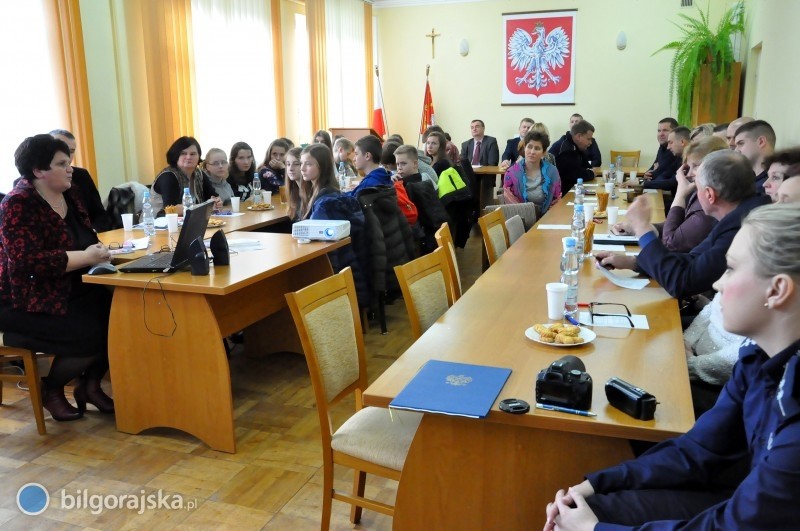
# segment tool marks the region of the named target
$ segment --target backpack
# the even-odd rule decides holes
[[[438,185],[439,198],[445,207],[454,202],[467,200],[471,198],[470,190],[468,186],[454,167],[450,167],[442,171],[439,176]]]
[[[401,180],[393,182],[393,185],[396,191],[398,207],[406,218],[410,226],[412,226],[417,222],[418,216],[418,210],[414,203],[411,201]]]

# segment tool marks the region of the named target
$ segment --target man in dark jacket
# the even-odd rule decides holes
[[[764,194],[764,184],[767,179],[767,168],[764,164],[765,159],[773,154],[776,141],[776,133],[770,124],[762,120],[756,120],[746,123],[737,129],[734,139],[736,151],[742,153],[751,163],[755,176],[757,193]]]
[[[506,169],[515,163],[519,157],[518,146],[522,138],[524,138],[528,131],[535,123],[533,119],[525,117],[521,121],[518,129],[519,135],[508,140],[507,141],[505,149],[500,159],[501,161],[500,165],[502,169]]]
[[[573,125],[584,119],[582,115],[575,113],[570,117],[569,124],[569,130],[560,138],[551,144],[548,152],[554,156],[560,151],[561,146],[568,136]],[[602,163],[602,158],[598,142],[596,136],[593,136],[592,143],[588,149],[587,156],[592,167],[600,167]]]
[[[555,155],[556,164],[561,180],[561,188],[564,193],[572,188],[580,177],[586,182],[594,179],[595,175],[588,157],[588,151],[593,141],[593,136],[595,129],[593,125],[584,119],[574,124]]]
[[[729,151],[718,151],[708,155],[702,162],[696,179],[698,198],[705,213],[719,221],[706,239],[688,253],[671,252],[664,245],[650,222],[650,203],[647,197],[638,198],[628,210],[626,217],[638,239],[641,250],[636,258],[604,252],[597,253],[596,258],[601,265],[609,268],[634,269],[653,278],[674,298],[687,298],[711,290],[714,282],[724,273],[726,266],[726,253],[741,225],[741,220],[754,208],[770,203],[769,197],[756,195],[754,177],[750,164],[745,157],[738,153]]]
[[[80,193],[89,215],[90,221],[95,231],[100,232],[111,230],[112,227],[111,220],[103,206],[98,190],[91,176],[87,170],[73,165],[72,183]],[[75,136],[69,131],[62,129],[56,129],[48,133],[53,137],[63,141],[67,144],[70,150],[70,164],[72,161],[77,145]]]
[[[668,179],[674,177],[681,163],[680,158],[676,157],[668,148],[668,138],[671,131],[679,126],[678,122],[674,118],[666,117],[659,121],[657,131],[657,139],[659,146],[656,159],[648,170],[644,173],[644,181]]]

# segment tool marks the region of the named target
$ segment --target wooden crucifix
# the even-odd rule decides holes
[[[432,50],[432,59],[435,58],[435,38],[441,35],[436,33],[434,28],[432,28],[431,33],[426,35],[426,37],[431,38]]]

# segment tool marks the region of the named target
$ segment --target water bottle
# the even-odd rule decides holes
[[[253,204],[261,204],[261,180],[258,173],[256,172],[253,177],[252,185],[253,195]]]
[[[617,155],[616,160],[616,166],[619,171],[622,171],[622,157],[621,155]]]
[[[575,198],[574,203],[577,207],[577,205],[583,205],[584,201],[585,193],[585,189],[583,183],[583,179],[578,177],[575,187]]]
[[[144,226],[144,233],[148,236],[153,236],[156,234],[153,210],[150,197],[150,193],[149,190],[144,192],[142,215],[142,222]]]
[[[347,177],[346,172],[345,165],[344,161],[340,161],[338,165],[338,171],[337,173],[339,184],[341,190],[345,190],[347,187]]]
[[[574,317],[578,309],[578,276],[580,267],[579,258],[580,256],[576,248],[577,242],[582,241],[582,237],[578,239],[572,237],[564,238],[564,249],[561,261],[561,269],[562,271],[561,282],[568,286],[565,303],[564,314]]]
[[[182,199],[182,203],[184,211],[184,219],[187,214],[189,208],[193,207],[193,199],[190,192],[190,190],[188,187],[184,189]]]
[[[610,182],[614,180],[616,175],[616,167],[614,163],[610,163],[609,167],[608,176],[606,180],[606,182]]]
[[[579,264],[583,263],[584,255],[585,214],[583,205],[575,205],[571,231],[571,236],[576,239],[576,251],[579,257]]]

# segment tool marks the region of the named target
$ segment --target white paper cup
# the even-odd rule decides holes
[[[121,215],[123,226],[124,231],[133,231],[133,213],[125,213]]]
[[[271,204],[272,196],[272,192],[270,191],[263,191],[262,189],[262,200],[264,204],[269,205]]]
[[[616,182],[620,184],[622,184],[624,181],[624,173],[622,170],[618,170],[616,173]]]
[[[168,232],[170,233],[174,233],[178,232],[178,217],[177,213],[170,213],[165,216],[166,217]]]
[[[611,227],[617,223],[618,217],[619,207],[615,206],[608,206],[607,209],[608,226]]]
[[[239,212],[240,208],[240,199],[241,198],[233,196],[235,197],[231,197],[231,208],[232,212]]]
[[[585,222],[588,226],[589,223],[593,221],[593,217],[595,208],[595,204],[591,204],[583,203],[584,211]]]
[[[565,283],[547,283],[546,285],[548,308],[548,318],[551,320],[562,320],[564,315],[564,309],[568,287]]]
[[[629,175],[630,180],[635,181],[636,181],[637,177],[637,172],[635,171],[631,171]]]
[[[612,182],[610,183],[606,183],[604,186],[605,192],[609,194],[609,196],[613,195],[614,189],[614,183]]]

